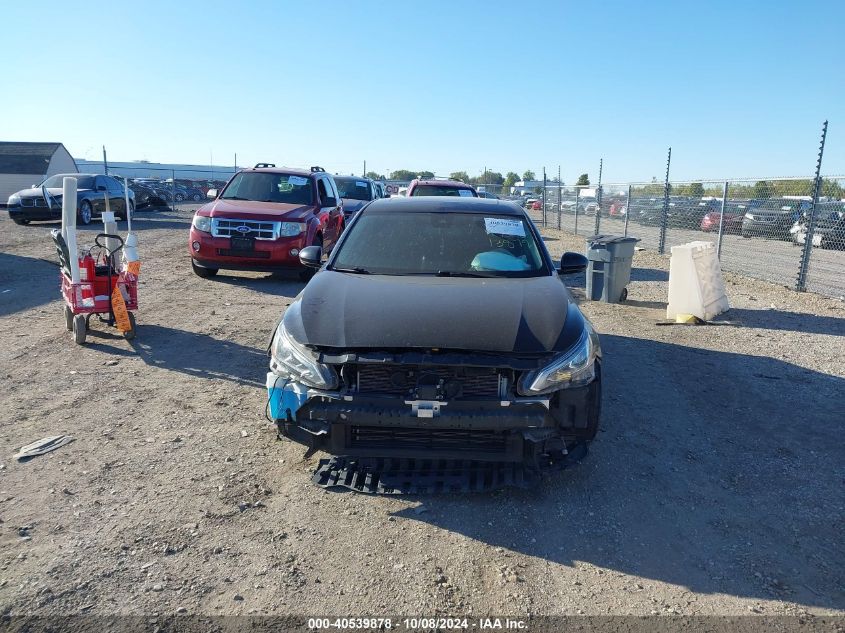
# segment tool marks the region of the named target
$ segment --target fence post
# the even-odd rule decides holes
[[[175,168],[172,172],[171,192],[173,208],[175,211],[177,208],[175,175]]]
[[[815,174],[815,178],[810,211],[805,236],[805,242],[801,257],[796,290],[801,292],[806,291],[807,274],[812,253],[813,240],[816,220],[816,209],[821,188],[822,179],[820,175],[828,122],[824,120]]]
[[[576,185],[575,190],[575,217],[574,232],[577,236],[578,232],[578,212],[579,198],[580,190]]]
[[[669,147],[667,161],[664,185],[664,191],[660,227],[658,253],[662,255],[665,253],[665,243],[667,226],[670,184],[669,183],[669,173],[671,158],[671,147]]]
[[[594,231],[594,235],[598,235],[600,228],[601,211],[602,193],[602,183],[603,159],[600,159],[600,163],[597,187],[596,192],[596,200],[597,204],[595,224]]]
[[[542,221],[544,228],[547,224],[546,219],[546,203],[547,197],[546,193],[547,181],[545,166],[543,169],[543,179],[542,202]]]
[[[632,187],[629,183],[628,187],[626,201],[626,207],[624,227],[624,236],[627,237],[628,233],[628,228],[630,213],[630,208],[632,189]]]
[[[558,184],[557,207],[557,229],[560,230],[561,228],[561,220],[562,198],[562,188],[560,178],[560,172],[559,170],[558,179]]]
[[[725,181],[723,188],[723,193],[720,214],[717,242],[717,258],[720,259],[721,255],[722,242],[724,227],[724,216],[726,207],[728,191],[728,181]]]

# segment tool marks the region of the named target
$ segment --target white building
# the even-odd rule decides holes
[[[0,206],[5,207],[9,196],[14,193],[40,183],[49,176],[64,173],[78,173],[78,168],[73,158],[61,143],[13,142],[0,142]]]

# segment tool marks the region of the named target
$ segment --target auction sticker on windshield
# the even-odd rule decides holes
[[[308,179],[300,176],[290,175],[288,178],[288,182],[292,185],[301,186],[307,184]]]
[[[486,232],[492,234],[504,235],[525,236],[525,230],[524,225],[521,220],[514,220],[502,218],[490,218],[484,217]]]

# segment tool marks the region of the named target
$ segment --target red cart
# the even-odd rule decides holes
[[[74,342],[84,345],[92,316],[96,314],[100,321],[111,326],[116,326],[127,340],[134,338],[136,331],[135,317],[132,311],[138,308],[137,286],[138,276],[137,262],[131,263],[124,269],[118,270],[117,255],[123,248],[123,239],[116,235],[98,234],[95,239],[95,245],[79,261],[80,282],[72,283],[70,259],[66,242],[57,228],[51,231],[61,264],[61,291],[65,300],[64,315],[67,329],[73,332]],[[120,245],[111,250],[101,240],[113,239]]]

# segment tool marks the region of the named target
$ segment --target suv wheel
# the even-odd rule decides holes
[[[306,282],[310,280],[314,275],[317,271],[312,268],[304,268],[300,273],[300,279]],[[317,234],[313,242],[310,246],[316,246],[323,247],[323,239],[321,234]]]

